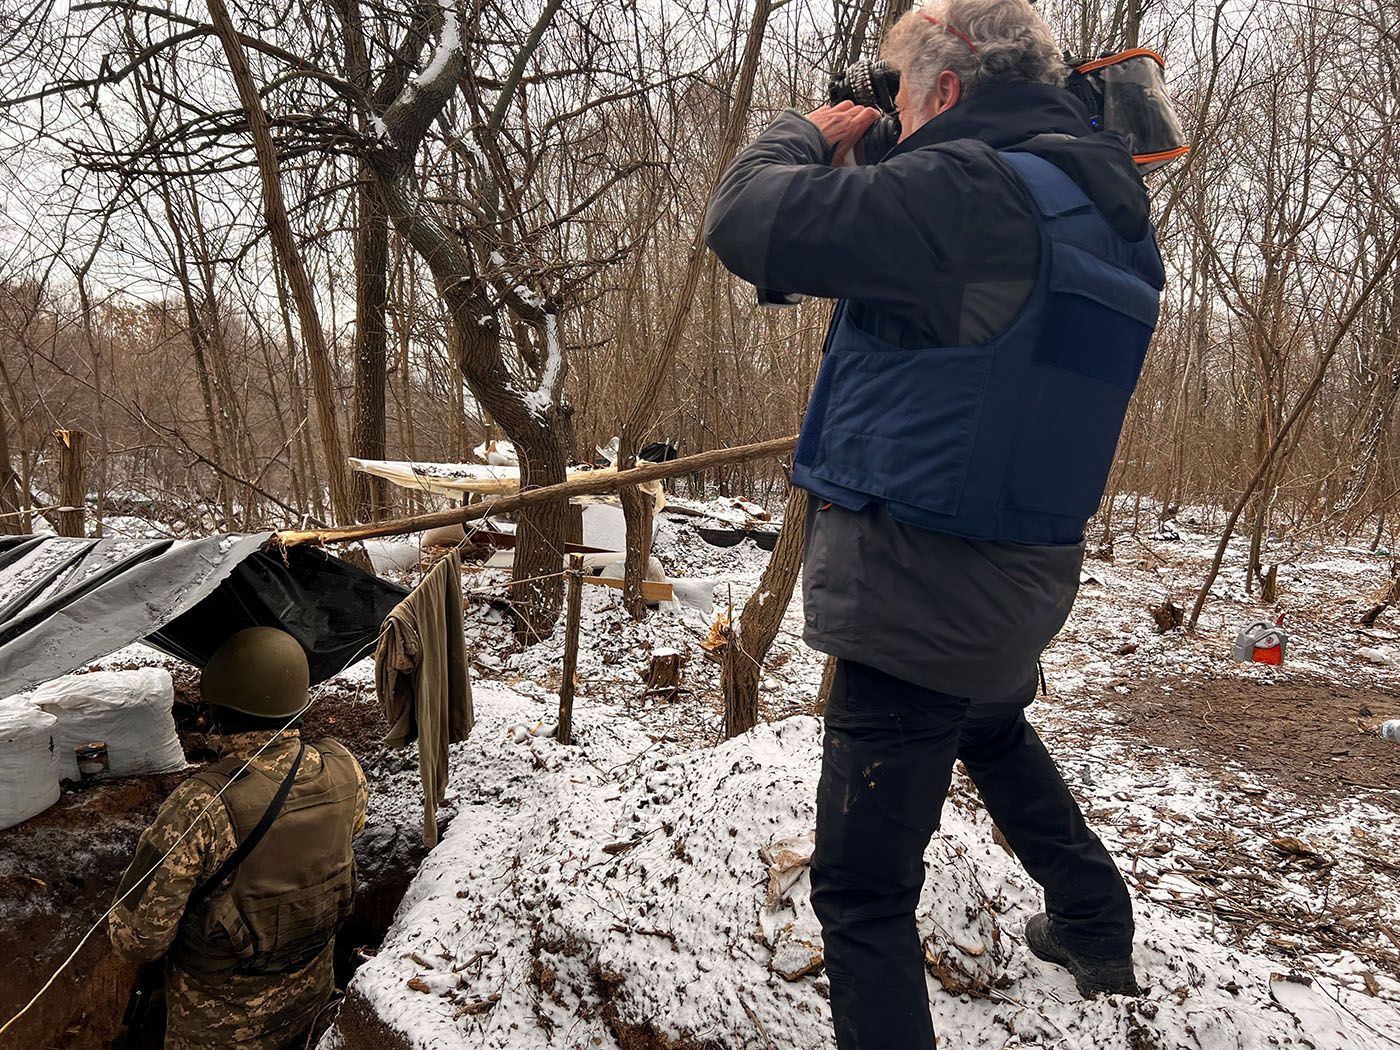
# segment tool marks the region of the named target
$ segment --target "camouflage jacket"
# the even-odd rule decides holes
[[[109,922],[109,936],[116,950],[130,958],[150,961],[164,956],[174,942],[191,893],[212,875],[237,847],[237,838],[226,809],[211,787],[193,778],[179,785],[163,804],[153,824],[140,837],[134,859],[123,878]],[[194,1050],[198,1048],[236,1048],[240,1050],[280,1050],[304,1035],[334,992],[332,944],[300,971],[274,975],[234,974],[225,983],[213,987],[175,966],[167,967],[167,1050]],[[288,730],[251,763],[280,781],[289,772],[300,744],[299,733]],[[267,742],[270,732],[230,734],[219,738],[224,757],[248,758]],[[357,766],[356,835],[364,826],[368,795],[364,775]],[[321,755],[312,747],[307,748],[301,768],[313,773],[320,769]],[[162,862],[161,858],[187,829],[189,833]]]

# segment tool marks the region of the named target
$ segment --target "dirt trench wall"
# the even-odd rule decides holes
[[[118,779],[65,794],[54,807],[29,821],[0,833],[0,985],[0,1025],[18,1011],[77,945],[79,939],[107,909],[142,831],[152,821],[164,799],[188,773]],[[366,831],[355,844],[359,882],[356,908],[337,939],[337,977],[346,981],[358,961],[356,948],[377,946],[425,852],[415,810],[389,802],[383,795],[416,791],[417,759],[414,751],[388,752],[381,745],[385,725],[377,707],[347,690],[324,696],[302,728],[306,740],[332,734],[347,744],[360,760],[370,781],[371,801]],[[111,949],[104,924],[85,944],[74,961],[25,1017],[0,1040],[0,1047],[28,1050],[106,1050],[121,1031],[121,1018],[140,966],[123,960]],[[183,743],[191,757],[206,757],[200,737],[185,733]]]
[[[340,1038],[339,1047],[343,1050],[415,1050],[402,1034],[384,1022],[361,994],[352,988],[347,994],[337,1017],[336,1028]]]
[[[109,905],[140,834],[182,775],[130,778],[67,796],[43,815],[0,833],[0,959],[6,960],[0,992],[0,1024],[18,1011],[76,946],[80,938]],[[120,1019],[139,966],[120,959],[110,948],[104,927],[91,936],[67,971],[5,1037],[4,1045],[36,1050],[97,1050],[108,1047],[120,1028]]]

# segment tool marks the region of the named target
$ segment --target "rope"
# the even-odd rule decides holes
[[[0,1027],[1,1036],[26,1014],[53,985],[60,975],[68,968],[91,937],[125,899],[159,869],[176,848],[188,835],[238,777],[258,757],[311,708],[314,698],[308,698],[307,703],[270,737],[257,751],[252,754],[200,812],[156,863],[124,893],[120,895],[86,932],[74,948],[25,1006]],[[366,647],[347,663],[347,667],[364,657],[377,643],[377,641]]]

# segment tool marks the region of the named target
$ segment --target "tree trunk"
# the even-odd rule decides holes
[[[231,356],[225,338],[225,327],[219,300],[215,270],[198,197],[191,192],[189,218],[194,239],[194,268],[199,276],[202,293],[203,330],[207,338],[207,354],[216,391],[222,440],[212,457],[227,474],[250,479],[258,474],[252,436],[246,427],[231,366]],[[254,488],[250,483],[243,485],[240,505],[242,528],[252,530],[257,519]]]
[[[563,483],[566,469],[565,424],[569,410],[561,398],[567,369],[558,305],[544,304],[530,320],[543,328],[551,365],[540,373],[540,388],[523,394],[502,350],[497,291],[479,275],[480,268],[455,228],[420,196],[413,158],[429,128],[457,90],[462,68],[460,13],[446,7],[438,9],[442,21],[432,60],[421,74],[397,92],[379,117],[385,130],[380,140],[393,143],[366,155],[379,200],[393,225],[428,266],[450,318],[450,330],[464,378],[480,406],[497,421],[520,453],[521,489]],[[561,495],[523,509],[517,531],[514,594],[520,604],[516,635],[527,643],[550,634],[562,603],[562,562],[568,518],[566,500]],[[517,313],[529,305],[515,302],[511,309]]]
[[[653,414],[692,310],[698,285],[707,257],[703,236],[704,216],[698,218],[684,274],[662,339],[654,348],[646,367],[643,389],[621,427],[617,465],[621,469],[631,467]],[[726,125],[707,185],[714,186],[737,152],[745,127],[766,28],[773,0],[758,0],[749,26],[747,39],[737,72],[737,82]],[[640,592],[650,556],[650,524],[651,504],[642,504],[646,494],[622,492],[622,500],[628,541],[624,569],[624,603],[635,619],[644,618],[646,606]],[[643,540],[634,547],[632,541],[634,536]]]
[[[887,32],[899,19],[913,7],[913,0],[888,0],[885,14],[884,28]]]
[[[824,665],[822,677],[815,703],[813,713],[824,718],[834,682],[837,665],[837,658],[831,655],[827,655]]]
[[[642,582],[646,579],[651,555],[655,503],[651,494],[637,486],[626,486],[618,492],[625,520],[625,550],[623,604],[632,619],[639,621],[645,618],[648,605],[642,592]]]
[[[801,569],[805,535],[807,493],[801,489],[790,486],[783,524],[772,555],[754,595],[746,604],[736,624],[731,625],[722,668],[722,686],[725,704],[726,737],[731,738],[753,728],[758,722],[758,695],[763,662],[777,634]]]
[[[9,428],[4,412],[0,410],[0,534],[13,535],[22,534],[28,531],[28,523],[19,497],[19,477],[12,464],[9,440]]]
[[[517,613],[517,636],[524,644],[532,644],[548,636],[557,620],[563,599],[563,557],[569,524],[569,506],[567,498],[556,498],[521,510],[518,517],[512,591]],[[533,433],[511,435],[520,458],[521,490],[558,484],[566,480],[566,452],[558,431],[540,425]]]
[[[388,219],[368,183],[370,175],[365,171],[359,192],[360,226],[356,238],[356,314],[353,455],[365,459],[386,459],[386,407]],[[362,472],[355,472],[352,479],[357,520],[378,520],[385,515],[387,504],[386,482]]]
[[[174,261],[185,312],[186,326],[203,405],[205,429],[209,444],[209,457],[222,463],[220,452],[221,447],[212,381],[206,351],[207,340],[204,319],[197,300],[185,241],[185,225],[176,212],[169,186],[165,180],[159,180],[158,185],[167,224],[170,230]],[[216,472],[215,485],[225,528],[233,528],[233,515],[231,490],[224,476]]]
[[[85,479],[86,435],[79,430],[61,430],[54,433],[59,440],[60,502],[63,508],[56,516],[56,530],[58,535],[68,537],[85,537],[86,484]]]
[[[222,44],[247,119],[259,171],[264,214],[273,246],[286,278],[297,313],[303,341],[309,359],[334,514],[342,520],[352,520],[354,515],[346,460],[336,418],[338,398],[333,369],[321,324],[312,285],[293,234],[283,196],[276,152],[264,110],[245,55],[223,0],[210,0],[207,5],[216,32]]]
[[[25,439],[24,415],[16,386],[4,359],[4,355],[0,353],[0,375],[14,428],[15,441],[19,454],[20,464],[16,497],[18,505],[20,527],[19,532],[24,535],[32,532],[33,525],[32,510],[32,459]],[[10,456],[9,433],[7,429],[5,436],[7,455],[3,464],[13,469]],[[7,494],[13,490],[0,479],[0,494]],[[5,427],[3,413],[0,413],[0,429]]]
[[[84,338],[91,371],[94,406],[91,421],[98,437],[97,472],[93,512],[94,522],[93,536],[102,537],[109,464],[109,447],[106,422],[106,405],[101,348],[98,334],[94,326],[95,309],[87,289],[87,266],[76,272]]]

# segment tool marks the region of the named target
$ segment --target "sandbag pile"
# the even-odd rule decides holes
[[[98,742],[106,743],[109,774],[117,776],[167,772],[185,768],[186,760],[176,732],[173,714],[174,687],[170,673],[158,667],[125,671],[106,671],[64,676],[39,686],[30,694],[31,702],[55,717],[58,723],[57,754],[60,777],[80,780],[74,749]]]
[[[58,765],[57,718],[33,705],[25,695],[0,701],[0,829],[9,828],[43,812],[58,800],[60,792],[60,773]]]

